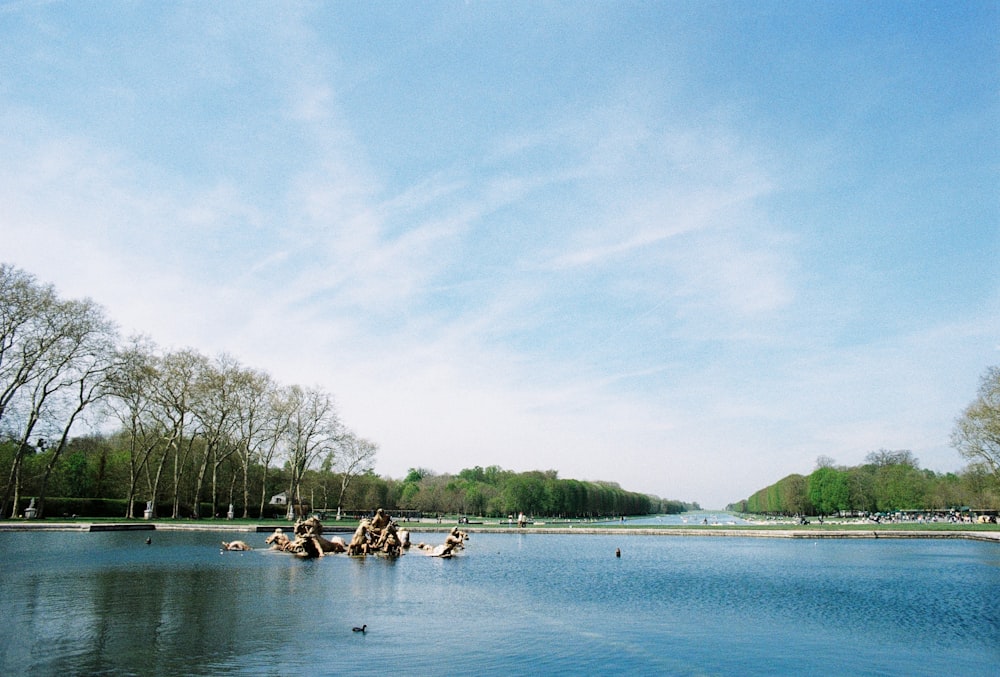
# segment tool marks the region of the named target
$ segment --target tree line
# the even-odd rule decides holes
[[[49,481],[48,515],[126,516],[130,502],[133,516],[140,517],[147,501],[154,500],[153,511],[163,516],[225,516],[231,503],[236,517],[269,519],[316,512],[357,517],[379,506],[398,516],[429,516],[445,514],[503,518],[523,512],[530,516],[581,518],[685,512],[699,506],[628,491],[611,482],[560,479],[555,470],[516,472],[493,466],[464,469],[457,474],[437,473],[426,468],[410,469],[405,479],[379,477],[368,464],[359,471],[335,467],[335,458],[328,455],[302,473],[296,500],[272,505],[271,497],[287,493],[294,467],[286,460],[266,468],[258,458],[244,468],[242,459],[234,455],[221,463],[214,476],[215,494],[198,495],[198,470],[209,452],[208,439],[193,439],[186,471],[179,472],[178,487],[174,487],[173,472],[167,474],[165,490],[152,500],[152,482],[144,472],[135,499],[126,501],[132,482],[130,435],[122,430],[106,435],[90,435],[71,438]],[[49,464],[52,449],[33,449],[24,458],[25,496],[37,496],[43,468]],[[0,460],[9,461],[14,451],[14,441],[0,442]],[[250,491],[243,491],[244,477],[249,478]],[[21,499],[22,513],[28,498]]]
[[[65,457],[78,427],[117,430],[102,449],[101,464],[110,464],[124,476],[118,494],[125,502],[125,517],[135,517],[134,502],[140,497],[157,511],[164,505],[172,518],[181,516],[183,503],[196,518],[206,502],[215,512],[226,492],[231,502],[237,492],[246,515],[256,501],[260,513],[267,499],[267,473],[273,464],[284,466],[287,494],[298,497],[306,471],[323,459],[342,470],[344,491],[351,476],[365,471],[373,463],[377,446],[348,430],[337,416],[332,395],[320,388],[280,384],[265,372],[244,365],[224,353],[212,359],[192,349],[163,351],[143,336],[121,341],[115,326],[93,300],[62,300],[51,285],[40,284],[26,272],[0,264],[0,439],[7,440],[0,450],[0,458],[7,473],[0,505],[1,515],[17,516],[27,489],[38,500],[41,516],[56,481],[82,462],[82,456]],[[68,489],[64,482],[57,493]]]
[[[907,450],[880,450],[867,455],[865,463],[854,467],[835,466],[822,458],[818,467],[809,475],[792,474],[740,501],[729,506],[733,510],[755,514],[790,515],[827,515],[841,513],[890,513],[902,510],[943,511],[966,506],[982,509],[1000,508],[1000,494],[990,476],[978,468],[970,467],[959,473],[939,473],[919,467],[918,460]]]
[[[952,446],[970,463],[959,473],[938,473],[921,468],[918,459],[908,450],[880,450],[869,453],[862,465],[852,467],[836,466],[831,458],[820,456],[815,469],[810,475],[790,475],[729,506],[732,510],[760,514],[809,515],[827,515],[839,512],[891,512],[899,510],[944,510],[966,506],[978,509],[994,510],[1000,508],[1000,367],[992,366],[983,373],[976,397],[957,419],[951,436]]]
[[[264,371],[246,366],[225,353],[212,358],[191,349],[163,350],[145,336],[121,340],[115,326],[92,300],[62,300],[51,287],[9,264],[0,264],[0,468],[6,469],[0,516],[21,515],[30,496],[40,517],[45,515],[48,497],[121,501],[121,516],[133,518],[148,504],[155,517],[199,517],[227,512],[231,503],[240,517],[261,517],[273,512],[270,496],[284,491],[290,505],[354,510],[379,505],[395,510],[499,515],[521,511],[542,515],[629,515],[682,509],[684,504],[626,491],[611,483],[557,479],[555,471],[514,473],[495,467],[464,470],[456,477],[415,469],[403,480],[382,479],[373,472],[378,445],[350,431],[338,417],[332,395],[321,388],[281,384]],[[104,432],[78,435],[80,428]]]
[[[625,490],[613,482],[560,479],[555,470],[515,473],[494,465],[485,468],[478,466],[463,470],[456,475],[437,475],[425,469],[412,469],[393,493],[393,499],[400,510],[412,510],[426,514],[442,512],[499,517],[514,515],[520,512],[537,516],[580,518],[655,514],[671,514],[700,509],[698,505]]]

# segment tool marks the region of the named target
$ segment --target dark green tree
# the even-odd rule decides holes
[[[850,508],[850,491],[847,473],[832,467],[820,467],[811,474],[808,479],[809,498],[813,506],[820,515],[830,514]]]

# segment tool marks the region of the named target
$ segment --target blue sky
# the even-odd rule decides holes
[[[166,348],[194,347],[209,356],[224,351],[286,383],[320,386],[335,395],[344,424],[380,445],[376,472],[399,478],[412,466],[453,473],[475,465],[558,470],[562,477],[618,481],[625,488],[720,508],[792,472],[809,473],[820,454],[852,466],[876,449],[911,449],[926,468],[949,472],[965,465],[948,441],[954,420],[972,399],[984,368],[1000,362],[1000,98],[1000,4],[993,2],[608,2],[80,3],[0,1],[0,259],[28,270],[69,297],[91,296],[128,332],[143,332]]]

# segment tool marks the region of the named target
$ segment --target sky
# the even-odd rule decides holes
[[[474,466],[557,471],[561,478],[618,482],[625,489],[720,509],[792,473],[809,474],[821,455],[850,467],[876,449],[910,449],[925,468],[947,473],[966,466],[948,439],[956,419],[973,399],[985,368],[1000,363],[1000,2],[518,2],[57,2],[0,0],[0,260],[26,270],[67,298],[92,298],[126,335],[146,334],[164,350],[193,348],[211,357],[224,352],[288,385],[316,386],[332,394],[344,425],[379,446],[375,472],[399,479],[412,467],[453,474]]]

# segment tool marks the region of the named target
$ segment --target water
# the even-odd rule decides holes
[[[75,533],[0,533],[0,590],[4,620],[0,634],[0,675],[67,675],[336,675],[368,670],[416,675],[553,674],[672,675],[992,675],[1000,662],[1000,545],[977,542],[928,540],[803,540],[609,535],[473,534],[464,553],[448,561],[411,553],[397,560],[335,556],[307,562],[265,550],[219,553],[219,541],[233,537],[211,532],[152,532],[153,545],[143,544],[149,532]],[[264,534],[241,534],[254,547],[263,547]],[[427,542],[443,542],[443,534],[423,534]],[[364,636],[350,630],[362,622],[370,627]]]
[[[735,515],[727,513],[704,512],[699,512],[679,514],[646,516],[637,518],[629,518],[623,523],[618,520],[609,522],[609,524],[623,524],[630,527],[659,526],[699,525],[706,524],[714,526],[721,526],[744,525],[751,524],[747,520]]]

